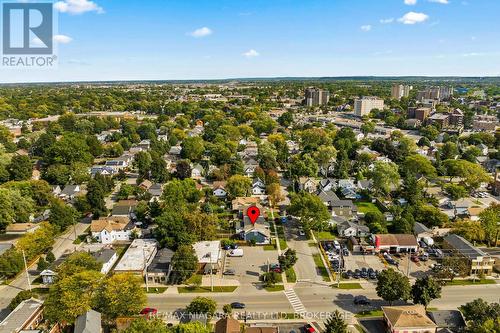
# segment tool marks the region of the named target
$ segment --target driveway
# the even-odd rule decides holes
[[[239,280],[241,285],[251,285],[259,282],[259,276],[267,271],[268,260],[270,264],[277,263],[278,254],[277,251],[264,251],[263,247],[257,246],[253,247],[247,246],[241,247],[245,253],[243,257],[227,257],[227,251],[224,251],[225,258],[223,260],[223,271],[230,269],[235,269],[235,276],[227,276],[228,279],[234,279]]]

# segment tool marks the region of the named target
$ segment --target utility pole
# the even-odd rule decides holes
[[[147,262],[145,252],[144,246],[143,248],[143,255],[144,265],[145,275],[146,291],[149,292],[149,287],[147,271]]]
[[[29,276],[27,264],[25,255],[25,251],[23,249],[22,251],[23,259],[25,268],[26,278],[27,276],[28,287],[30,292],[32,291],[31,282]]]
[[[411,251],[408,255],[407,273],[407,277],[409,278],[410,276],[410,272],[411,256]]]
[[[76,224],[75,222],[73,226],[75,241],[74,252],[76,252],[77,244],[76,245],[77,235],[76,228]]]
[[[212,293],[214,291],[213,278],[213,272],[212,259],[212,255],[210,252],[210,275],[211,285],[211,289]]]

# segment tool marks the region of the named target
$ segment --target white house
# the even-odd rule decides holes
[[[191,176],[191,178],[196,179],[201,179],[203,176],[204,171],[203,167],[199,164],[197,164],[192,167]]]
[[[101,273],[103,274],[107,274],[111,269],[117,260],[118,256],[115,250],[107,248],[106,248],[92,254],[96,261],[102,263]]]
[[[217,181],[213,183],[213,195],[219,198],[226,198],[227,194],[227,192],[225,188],[226,184],[226,182],[224,181]]]
[[[252,188],[252,194],[255,195],[265,195],[266,191],[265,185],[263,181],[259,178],[257,178],[253,181]]]
[[[114,217],[110,217],[97,220],[93,220],[90,227],[92,236],[99,242],[103,244],[110,244],[116,241],[129,241],[133,230],[135,229],[134,225],[130,222],[128,218]]]

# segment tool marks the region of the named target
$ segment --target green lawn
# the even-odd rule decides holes
[[[446,286],[457,286],[474,285],[479,284],[477,285],[486,284],[496,284],[495,280],[489,279],[480,279],[482,280],[477,279],[475,282],[471,279],[463,280],[459,280],[455,279],[455,280],[446,282]]]
[[[288,248],[285,237],[284,231],[284,227],[281,225],[276,225],[276,230],[279,238],[279,242],[280,248],[282,251]]]
[[[286,278],[289,283],[295,283],[297,279],[296,276],[296,274],[293,268],[290,268],[285,271]]]
[[[338,287],[337,284],[333,284],[332,286],[333,288],[344,289],[363,289],[360,283],[340,283],[340,284]]]
[[[309,242],[308,245],[310,247],[315,247],[318,245],[314,242]]]
[[[383,315],[383,311],[381,310],[365,310],[367,311],[363,311],[355,315],[355,317],[359,318],[368,317],[382,317]]]
[[[263,246],[263,250],[266,251],[272,251],[276,250],[276,248],[274,244],[274,243],[272,244],[267,244]]]
[[[370,202],[355,202],[355,204],[357,207],[359,212],[365,213],[365,214],[369,212],[379,212],[381,213],[378,207],[374,204]]]
[[[336,236],[329,231],[314,231],[315,238],[319,241],[328,240],[332,240],[336,239]]]
[[[181,293],[208,293],[212,292],[210,286],[189,286],[187,287],[178,287],[178,292]],[[235,286],[214,286],[213,291],[214,292],[226,292],[228,293],[233,292],[239,287]]]
[[[323,278],[323,279],[325,282],[329,282],[331,281],[326,267],[324,265],[322,260],[321,259],[321,255],[318,253],[314,254],[313,253],[313,258],[318,270]]]
[[[284,290],[284,286],[282,285],[275,285],[273,286],[266,286],[264,289],[269,292],[275,292],[282,291]]]
[[[149,291],[148,292],[146,287],[142,288],[147,292],[145,293],[154,294],[160,294],[165,292],[168,288],[169,287],[149,287]]]
[[[201,285],[202,281],[202,275],[200,274],[196,274],[192,276],[186,281],[186,285],[187,284]]]
[[[279,241],[281,251],[283,251],[287,249],[288,247],[288,246],[285,239],[280,238]]]

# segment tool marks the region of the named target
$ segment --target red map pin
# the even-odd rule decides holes
[[[254,206],[250,206],[247,210],[247,215],[253,225],[254,225],[256,221],[260,215],[260,210],[258,207]]]

